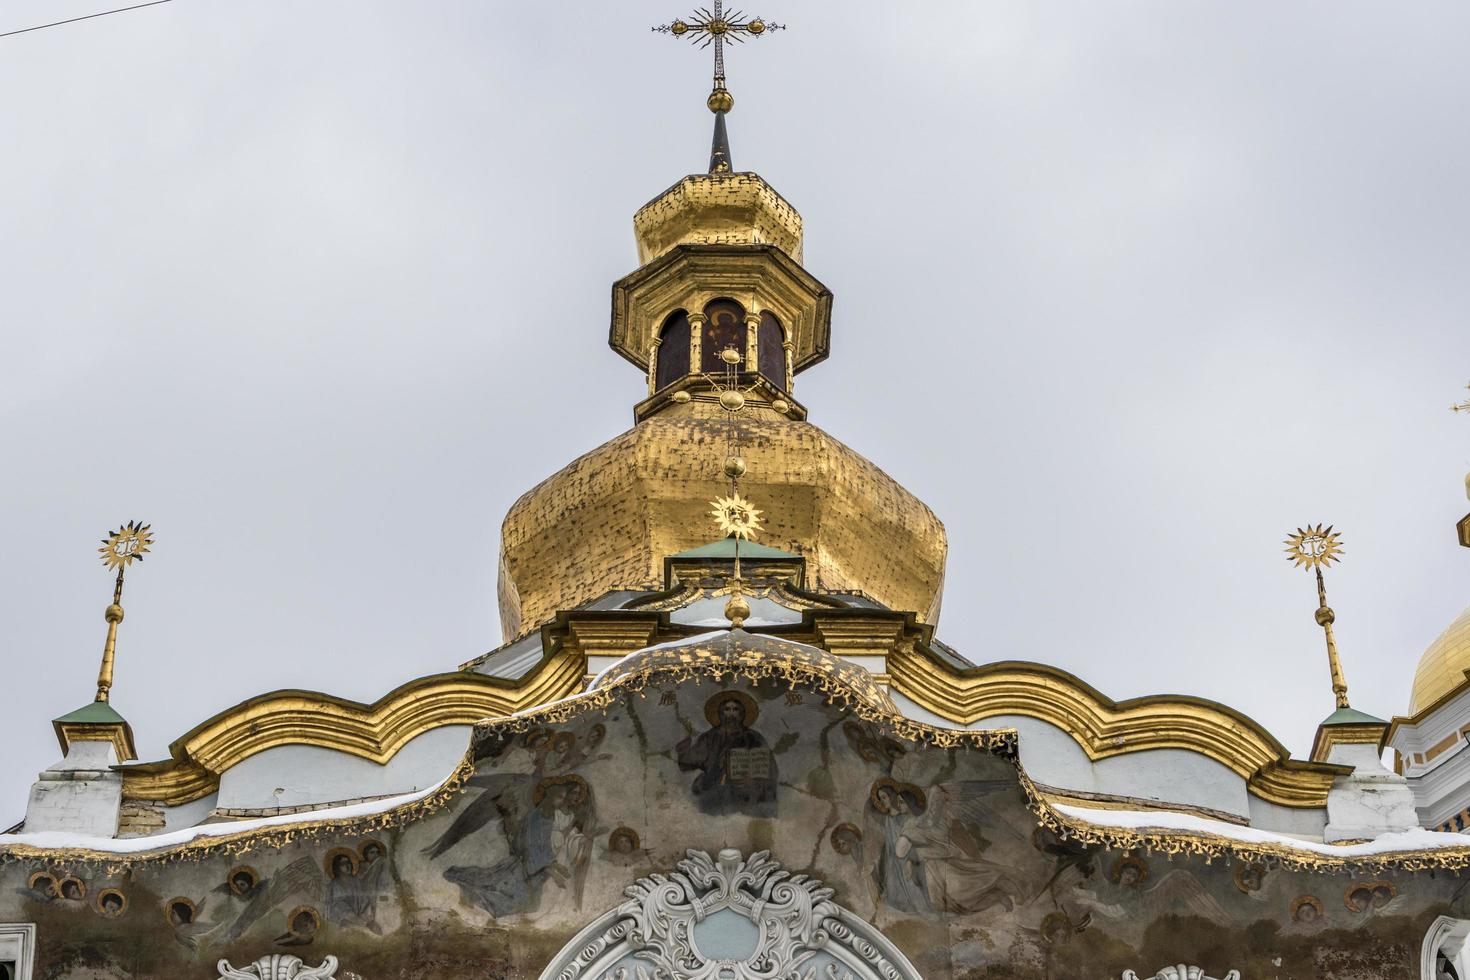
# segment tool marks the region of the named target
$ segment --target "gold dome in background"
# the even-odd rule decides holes
[[[1470,670],[1470,608],[1466,608],[1426,650],[1421,658],[1415,674],[1409,708],[1409,715],[1415,715],[1465,682],[1465,670]]]

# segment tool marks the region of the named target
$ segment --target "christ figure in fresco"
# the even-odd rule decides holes
[[[676,747],[676,759],[681,771],[700,771],[692,785],[692,791],[702,810],[708,813],[770,809],[776,798],[777,770],[775,760],[763,736],[752,728],[758,709],[753,699],[740,692],[728,691],[717,694],[707,702],[705,712],[711,727],[696,738],[691,731]]]

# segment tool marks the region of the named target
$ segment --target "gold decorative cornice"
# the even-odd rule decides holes
[[[282,745],[295,744],[328,748],[384,764],[412,739],[439,726],[472,724],[487,717],[508,714],[563,697],[580,689],[585,670],[583,657],[570,652],[557,652],[518,682],[462,671],[427,676],[401,686],[370,705],[309,691],[278,691],[247,700],[211,718],[171,744],[169,761],[122,768],[125,797],[177,805],[202,797],[217,789],[220,774],[251,756]]]
[[[1215,760],[1247,780],[1249,789],[1264,800],[1290,807],[1321,807],[1340,767],[1292,761],[1286,748],[1251,718],[1218,703],[1194,697],[1157,695],[1116,702],[1065,671],[1036,663],[1002,662],[969,669],[951,668],[919,649],[899,647],[887,659],[893,687],[929,711],[963,726],[989,716],[1015,714],[1038,718],[1069,732],[1092,760],[1152,749],[1185,749]]]
[[[59,719],[52,722],[63,752],[68,753],[73,743],[85,741],[102,741],[110,743],[113,747],[116,759],[123,763],[137,758],[132,729],[124,722],[79,723],[63,721]]]
[[[771,244],[680,244],[613,284],[609,344],[615,351],[646,373],[653,342],[667,317],[679,308],[695,313],[717,298],[730,298],[746,306],[749,312],[770,311],[783,325],[792,348],[792,371],[796,374],[828,357],[833,293],[785,252]]]
[[[714,643],[660,652],[641,663],[629,663],[588,692],[534,710],[481,723],[476,730],[521,731],[540,724],[559,724],[654,684],[708,677],[727,683],[737,677],[757,682],[775,679],[810,688],[856,717],[882,726],[892,737],[945,749],[961,748],[994,753],[1011,762],[1028,808],[1040,823],[1062,837],[1090,846],[1200,858],[1258,861],[1277,867],[1321,873],[1402,870],[1462,869],[1470,865],[1470,846],[1355,854],[1351,846],[1305,846],[1283,841],[1245,841],[1213,831],[1136,827],[1112,827],[1058,811],[1020,766],[1015,729],[957,730],[928,725],[901,715],[883,693],[846,664],[825,662],[817,651],[800,650],[758,635],[732,634]],[[376,814],[350,818],[317,818],[209,837],[149,852],[123,854],[81,848],[47,848],[12,843],[0,850],[0,861],[26,860],[51,865],[101,864],[112,874],[134,866],[243,853],[327,835],[360,835],[416,821],[452,802],[475,770],[468,757],[445,785],[424,797]]]

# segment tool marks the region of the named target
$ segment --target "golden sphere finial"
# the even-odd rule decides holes
[[[676,391],[671,397],[671,400],[681,404],[690,402],[692,398],[691,394],[686,390]]]
[[[707,100],[707,105],[710,111],[716,113],[729,113],[733,108],[733,97],[727,89],[717,88],[711,92]]]
[[[723,362],[730,365],[738,364],[742,359],[740,354],[734,347],[727,347],[720,352],[720,357]]]
[[[669,26],[669,33],[678,36],[682,36],[688,32],[690,28],[688,24],[681,20],[675,20]]]
[[[106,607],[104,615],[105,621],[109,623],[120,623],[124,617],[124,610],[120,605],[113,603]]]
[[[724,609],[724,616],[730,621],[732,628],[739,629],[750,616],[751,612],[749,603],[737,592],[731,596]]]
[[[719,395],[719,402],[722,408],[732,413],[740,411],[745,406],[745,398],[743,394],[736,390],[726,390]]]
[[[763,20],[759,18],[755,18],[745,25],[748,32],[753,35],[759,35],[764,33],[767,26]]]
[[[733,479],[737,479],[745,474],[747,470],[747,465],[745,460],[740,455],[731,455],[725,459],[723,468],[726,475]]]
[[[784,415],[790,410],[791,406],[785,399],[778,398],[771,403],[771,408],[776,412]]]

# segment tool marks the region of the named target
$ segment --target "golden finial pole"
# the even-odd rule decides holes
[[[99,551],[106,566],[117,570],[112,603],[106,609],[104,615],[108,627],[97,684],[96,702],[108,702],[113,681],[116,643],[118,626],[125,616],[121,603],[125,572],[132,561],[141,561],[152,544],[151,527],[132,520],[104,539]]]
[[[747,464],[740,452],[739,435],[735,417],[746,408],[746,394],[739,386],[739,371],[744,358],[743,353],[733,346],[720,351],[720,360],[724,366],[723,379],[719,380],[704,373],[704,378],[718,393],[718,402],[727,414],[727,435],[726,456],[723,466],[724,473],[730,480],[730,495],[711,501],[712,513],[719,531],[734,540],[734,572],[731,584],[731,597],[725,606],[725,615],[734,628],[740,628],[751,613],[749,605],[743,596],[740,542],[755,537],[760,530],[761,512],[739,494],[739,479],[746,472]]]
[[[1335,614],[1327,604],[1323,568],[1333,562],[1340,562],[1342,552],[1340,535],[1330,526],[1318,525],[1299,528],[1285,540],[1288,560],[1300,568],[1311,568],[1315,574],[1319,604],[1315,614],[1315,621],[1323,628],[1327,649],[1332,686],[1337,708],[1349,708],[1348,690],[1341,666],[1333,629]]]

